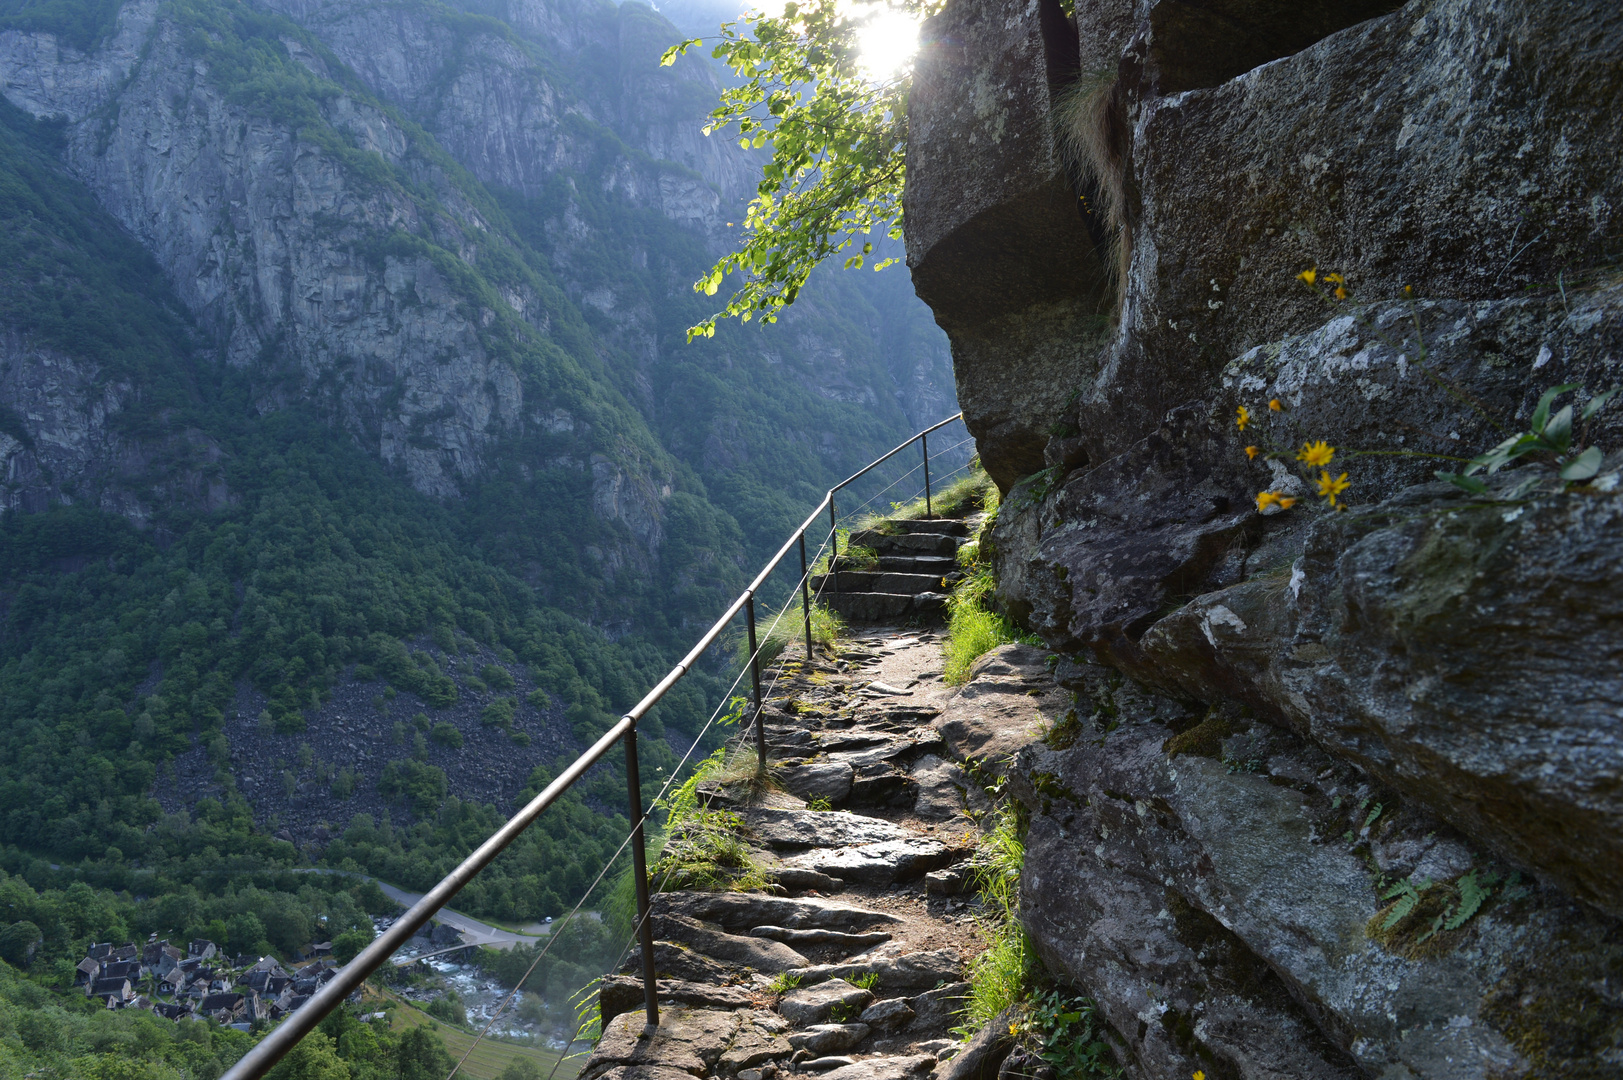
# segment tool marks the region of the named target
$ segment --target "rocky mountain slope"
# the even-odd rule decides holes
[[[697,132],[720,83],[698,58],[661,70],[657,57],[680,33],[643,4],[455,8],[440,4],[54,3],[8,0],[0,6],[0,523],[0,724],[7,789],[0,840],[55,859],[162,861],[186,847],[147,826],[220,806],[318,847],[359,810],[425,820],[452,794],[499,813],[545,767],[638,698],[676,646],[742,584],[742,567],[785,533],[832,482],[953,408],[943,339],[899,273],[861,282],[830,272],[777,328],[741,327],[689,347],[683,331],[708,309],[690,285],[722,249],[756,165],[748,154]],[[307,730],[361,710],[392,738],[346,780],[341,745]],[[675,731],[696,730],[713,687],[702,672],[660,711]],[[423,874],[472,838],[474,822],[414,865]],[[466,730],[460,746],[413,744],[441,724]],[[608,827],[584,813],[567,831]]]
[[[1602,1077],[1623,1062],[1623,1000],[1617,991],[1618,675],[1611,599],[1620,586],[1614,508],[1623,457],[1623,411],[1585,408],[1620,383],[1618,124],[1623,23],[1615,4],[1458,0],[1356,6],[1098,1],[1007,20],[977,0],[955,0],[927,26],[910,108],[908,246],[915,282],[951,335],[960,397],[987,469],[1006,493],[990,550],[1003,609],[1066,656],[1060,678],[1079,695],[1070,733],[1021,754],[1013,775],[1032,816],[1022,913],[1052,972],[1094,998],[1119,1037],[1119,1059],[1133,1076]],[[1432,479],[1519,432],[1546,448],[1464,488]]]

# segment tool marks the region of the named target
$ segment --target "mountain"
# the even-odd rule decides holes
[[[343,832],[345,857],[409,886],[429,881],[522,794],[632,703],[831,483],[953,407],[946,343],[902,275],[821,274],[779,325],[736,327],[689,346],[683,331],[708,310],[689,285],[721,251],[753,184],[754,158],[698,131],[721,77],[698,57],[661,70],[657,55],[681,33],[641,3],[495,5],[2,0],[0,235],[0,568],[0,831],[11,870],[53,880],[46,859],[116,883],[140,866],[149,890],[229,861],[243,873],[315,858]],[[531,918],[579,895],[604,857],[621,798],[610,774],[555,834],[508,858],[474,908]],[[671,768],[664,724],[689,744],[723,685],[699,671],[649,725],[649,769]],[[390,831],[388,817],[439,826]]]

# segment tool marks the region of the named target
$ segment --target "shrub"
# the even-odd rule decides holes
[[[486,725],[506,727],[512,724],[516,711],[517,701],[513,698],[498,698],[485,706],[481,713],[481,722]]]
[[[444,771],[435,766],[412,760],[397,760],[386,765],[377,785],[379,793],[386,799],[402,798],[408,802],[420,818],[433,812],[445,798],[447,787]]]
[[[447,722],[441,722],[433,726],[430,737],[433,741],[453,749],[459,749],[463,746],[464,740],[462,733],[453,725]]]
[[[348,963],[373,940],[373,935],[365,930],[355,929],[344,932],[333,939],[332,948],[334,957],[341,963]]]

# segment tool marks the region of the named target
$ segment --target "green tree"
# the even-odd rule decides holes
[[[776,320],[779,310],[793,302],[815,266],[859,243],[862,249],[846,258],[846,268],[860,268],[872,251],[871,234],[882,226],[892,239],[901,239],[909,73],[875,80],[859,64],[858,34],[868,22],[889,12],[890,6],[866,0],[853,5],[831,0],[787,3],[779,16],[750,11],[737,23],[724,24],[711,55],[731,68],[741,82],[725,90],[706,127],[707,134],[736,129],[740,147],[771,150],[756,195],[745,214],[741,244],[715,264],[694,289],[714,296],[734,272],[745,275],[724,308],[688,330],[688,338],[713,335],[718,318]],[[690,39],[667,50],[661,62],[668,66],[702,39]],[[931,0],[903,0],[907,10],[924,15],[938,5]],[[884,258],[872,267],[880,271],[897,260]]]
[[[351,1070],[339,1056],[333,1040],[321,1032],[312,1032],[297,1043],[268,1075],[268,1080],[351,1080]]]
[[[266,942],[266,930],[262,921],[251,912],[244,912],[234,915],[227,921],[225,943],[231,952],[239,954],[257,953]]]
[[[351,960],[372,941],[374,935],[364,930],[357,929],[344,932],[333,939],[332,946],[333,955],[339,962],[347,964]]]
[[[39,927],[31,921],[22,920],[12,923],[0,931],[0,956],[13,966],[26,967],[32,962],[37,947],[43,940],[43,935]]]
[[[396,1051],[399,1080],[444,1080],[455,1063],[441,1041],[425,1027],[414,1027],[400,1036]]]

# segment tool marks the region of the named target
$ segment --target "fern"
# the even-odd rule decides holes
[[[1497,881],[1497,875],[1490,871],[1480,875],[1474,870],[1460,879],[1456,885],[1459,895],[1459,903],[1446,919],[1444,929],[1451,931],[1458,929],[1475,916],[1492,892],[1492,887]]]
[[[1430,878],[1423,878],[1418,883],[1409,878],[1399,883],[1382,896],[1387,900],[1398,900],[1381,926],[1383,931],[1392,929],[1412,912],[1420,902],[1422,895],[1433,884]]]

